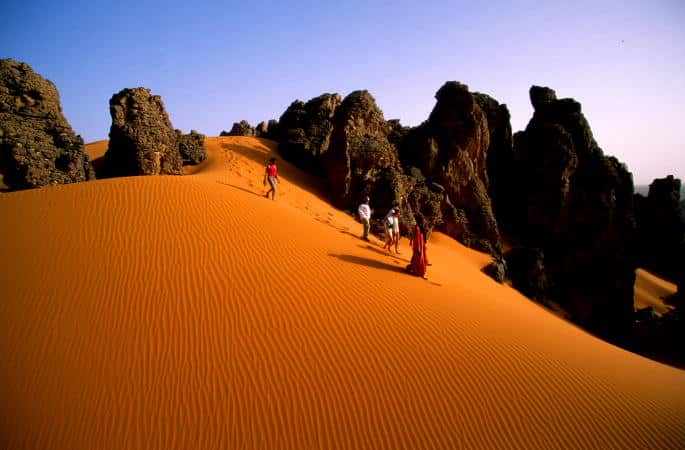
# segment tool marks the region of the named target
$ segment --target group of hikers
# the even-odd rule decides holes
[[[427,227],[424,217],[419,213],[415,217],[416,224],[410,236],[410,245],[412,249],[412,257],[410,263],[406,268],[408,272],[425,279],[427,266],[429,265],[426,253]],[[399,223],[400,212],[399,207],[393,206],[384,217],[383,225],[385,231],[386,241],[383,248],[391,252],[394,245],[396,255],[400,253],[399,249],[400,231]],[[263,183],[264,187],[269,183],[270,189],[266,192],[265,197],[275,200],[277,189],[279,182],[276,158],[271,158],[265,169]],[[363,226],[363,232],[362,239],[368,242],[369,238],[371,216],[373,211],[370,207],[370,197],[366,196],[358,208],[358,216]]]
[[[408,272],[426,279],[426,269],[429,264],[426,252],[426,245],[428,228],[424,217],[420,213],[415,216],[416,223],[410,235],[410,245],[412,249],[412,257],[410,263],[406,268]],[[400,234],[399,221],[400,211],[398,207],[394,206],[388,212],[384,218],[383,225],[385,231],[386,241],[383,248],[392,253],[392,247],[394,246],[396,254],[400,254],[399,247]],[[366,196],[358,208],[358,213],[359,219],[363,226],[363,231],[362,240],[369,241],[370,222],[373,211],[370,207],[370,197]]]

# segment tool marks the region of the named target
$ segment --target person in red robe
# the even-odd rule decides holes
[[[426,271],[427,263],[425,243],[425,220],[421,214],[417,214],[416,218],[416,224],[412,235],[411,242],[413,252],[410,264],[407,268],[412,274],[426,278]]]

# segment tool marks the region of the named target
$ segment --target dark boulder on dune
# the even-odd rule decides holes
[[[638,228],[638,265],[670,280],[677,280],[680,275],[680,267],[685,266],[685,222],[683,221],[680,200],[681,180],[670,176],[660,179],[656,179],[650,184],[647,198],[636,193],[635,198],[636,217]]]
[[[108,149],[105,155],[105,170],[109,176],[156,175],[163,174],[182,174],[182,160],[176,134],[160,96],[152,95],[148,88],[127,88],[114,95],[110,100],[110,112],[112,119]]]
[[[189,133],[184,135],[181,130],[176,130],[177,140],[179,147],[179,151],[185,164],[195,165],[200,163],[207,158],[207,151],[204,145],[205,135],[201,134],[194,130]]]
[[[271,134],[279,143],[279,153],[287,160],[307,171],[316,175],[323,175],[322,159],[328,150],[330,143],[330,138],[333,131],[333,116],[343,100],[339,94],[326,93],[311,99],[305,103],[299,100],[294,101],[283,114],[278,122],[277,131]]]
[[[466,245],[497,257],[501,256],[500,234],[488,193],[487,154],[490,143],[490,131],[486,114],[465,85],[457,82],[447,82],[436,93],[437,102],[427,121],[406,133],[405,137],[400,139],[400,157],[405,167],[418,167],[424,175],[428,183],[436,183],[444,189],[441,213],[442,230]],[[395,127],[394,136],[399,132],[403,135],[404,131]]]
[[[253,137],[257,134],[255,130],[246,120],[242,120],[239,122],[234,123],[230,131],[228,132],[222,131],[219,136],[240,136]]]
[[[515,248],[508,252],[506,256],[507,265],[512,283],[513,287],[529,298],[545,302],[548,296],[548,284],[545,271],[544,256],[542,251],[537,248]]]
[[[82,138],[75,134],[62,111],[59,94],[54,84],[33,71],[29,65],[10,59],[0,59],[0,190],[17,190],[35,188],[48,185],[72,183],[94,179],[95,175],[90,165],[88,156],[85,152]]]
[[[566,308],[577,322],[604,336],[617,339],[625,338],[630,327],[633,310],[633,287],[635,276],[635,228],[632,175],[616,158],[606,156],[594,140],[591,129],[581,110],[581,105],[573,99],[557,99],[552,89],[533,86],[529,93],[535,112],[524,132],[516,133],[510,154],[504,151],[497,155],[500,161],[493,161],[494,166],[507,167],[516,178],[507,185],[508,192],[497,191],[497,217],[508,236],[525,247],[540,249],[544,255],[545,276],[549,285],[549,296]]]
[[[337,109],[333,118],[333,128],[328,149],[323,156],[324,173],[328,181],[334,204],[342,209],[355,208],[360,199],[369,194],[378,212],[382,214],[393,206],[399,206],[401,210],[406,210],[406,178],[402,172],[396,148],[388,141],[388,126],[374,99],[368,91],[354,91],[346,97]],[[400,220],[406,224],[409,217],[405,216]]]

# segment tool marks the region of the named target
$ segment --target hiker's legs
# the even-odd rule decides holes
[[[370,228],[370,224],[369,219],[362,219],[363,227],[363,239],[365,240],[369,240],[368,236],[369,234]]]
[[[275,199],[277,188],[277,183],[278,183],[275,177],[268,177],[269,184],[270,184],[271,188],[267,193],[267,198],[270,191],[272,195],[272,200],[276,200]]]

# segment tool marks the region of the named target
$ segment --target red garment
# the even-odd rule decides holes
[[[420,229],[417,225],[414,231],[414,235],[412,241],[412,248],[413,252],[410,267],[410,271],[417,276],[425,276],[427,264],[425,244],[424,237]]]
[[[276,177],[277,175],[277,168],[276,164],[269,164],[266,169],[267,175],[268,176],[272,177]]]

